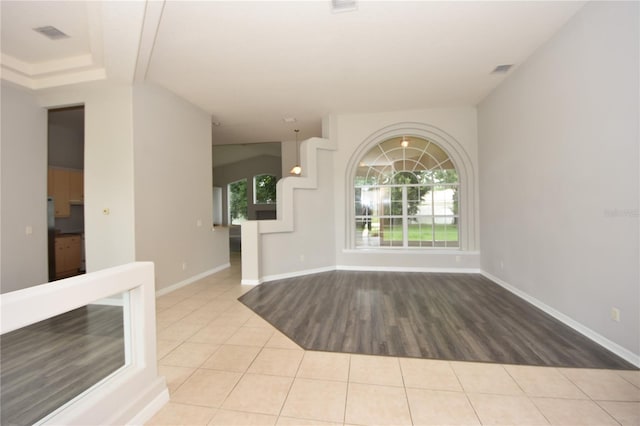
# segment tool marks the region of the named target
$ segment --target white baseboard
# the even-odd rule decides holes
[[[266,276],[259,281],[264,282],[292,278],[312,274],[332,271],[336,270],[335,266],[329,266],[325,267],[315,268],[313,269],[301,270],[288,273],[272,275]]]
[[[242,279],[241,281],[241,285],[253,285],[253,286],[261,284],[262,280],[256,280]]]
[[[152,399],[130,420],[125,423],[128,425],[138,425],[142,426],[149,420],[158,412],[162,409],[165,404],[169,402],[170,398],[168,389],[165,386],[164,390],[159,393]]]
[[[614,353],[637,367],[640,367],[640,355],[634,353],[603,336],[548,305],[534,297],[513,286],[485,271],[479,272],[487,278],[510,292],[533,305],[588,338]]]
[[[478,268],[454,268],[432,267],[406,267],[398,266],[400,267],[384,266],[370,266],[348,265],[337,265],[335,270],[354,271],[365,271],[378,272],[382,271],[397,272],[414,272],[437,273],[463,273],[467,274],[474,273],[478,274],[482,271]]]
[[[191,277],[187,279],[174,284],[156,291],[156,297],[158,297],[172,292],[195,282],[207,276],[228,268],[231,266],[230,263],[226,263],[214,268]]]

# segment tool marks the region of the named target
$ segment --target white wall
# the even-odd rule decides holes
[[[640,355],[639,196],[639,33],[637,2],[590,2],[554,37],[479,105],[479,137],[481,212],[482,269],[632,352]],[[612,306],[621,309],[621,322],[615,322],[609,318]]]
[[[229,263],[229,253],[227,233],[213,230],[212,189],[212,162],[210,118],[205,112],[160,87],[148,84],[135,84],[133,91],[133,116],[134,128],[136,248],[136,260],[149,260],[154,262],[156,267],[156,288],[160,289],[177,284]]]
[[[293,274],[299,271],[333,268],[335,264],[333,211],[334,205],[333,183],[335,175],[333,163],[334,151],[319,149],[316,154],[309,157],[310,161],[317,161],[317,189],[294,189],[293,194],[294,205],[293,214],[294,231],[282,233],[269,233],[261,235],[261,248],[260,271],[261,277],[268,279],[275,276]],[[287,179],[300,179],[296,177],[287,177]]]
[[[32,93],[15,87],[3,81],[1,88],[1,221],[0,230],[1,234],[0,291],[4,293],[48,282],[47,217],[47,167],[46,110],[38,105],[36,98]],[[26,226],[32,227],[32,234],[26,235]]]
[[[477,132],[475,107],[402,111],[372,114],[338,115],[329,119],[330,137],[337,141],[338,149],[335,153],[335,177],[334,181],[335,205],[335,248],[337,264],[340,268],[369,269],[377,267],[402,269],[439,270],[460,269],[479,270],[477,211],[478,207],[477,174]],[[351,250],[348,233],[353,229],[350,225],[349,213],[354,210],[353,201],[349,194],[353,187],[350,163],[358,160],[355,153],[391,137],[412,134],[439,142],[449,143],[448,151],[453,158],[458,157],[458,169],[465,168],[468,175],[468,186],[461,186],[460,218],[461,228],[461,250],[427,250],[423,251],[409,250],[390,250],[365,252],[361,250]],[[416,132],[428,127],[433,137]],[[434,136],[442,139],[436,141]]]
[[[40,91],[38,95],[41,105],[51,108],[81,104],[85,104],[85,157],[84,188],[85,236],[87,271],[90,272],[130,262],[135,260],[135,238],[133,192],[133,139],[132,116],[132,90],[130,85],[122,85],[105,82],[98,82],[66,86]],[[109,215],[103,213],[104,209],[108,209]]]

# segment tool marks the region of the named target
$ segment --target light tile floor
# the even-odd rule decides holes
[[[371,356],[309,351],[305,351],[239,302],[237,298],[253,287],[240,285],[240,268],[238,259],[234,259],[232,267],[157,299],[157,324],[159,372],[166,378],[172,400],[146,424],[151,425],[447,425],[640,425],[640,372],[535,367]]]

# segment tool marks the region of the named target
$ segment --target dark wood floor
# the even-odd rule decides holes
[[[0,341],[0,425],[30,425],[42,418],[124,365],[123,315],[121,307],[111,306],[90,305],[1,336]]]
[[[262,284],[238,299],[306,349],[338,352],[526,365],[621,369],[635,369],[634,366],[482,276],[478,274],[453,274],[335,271]]]

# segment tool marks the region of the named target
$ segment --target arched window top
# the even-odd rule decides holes
[[[454,176],[457,182],[457,175],[453,161],[445,151],[436,144],[428,140],[418,137],[401,136],[388,139],[378,144],[372,148],[361,158],[356,171],[355,181],[356,185],[373,185],[435,183],[442,182],[445,178],[450,181]]]
[[[363,249],[384,248],[458,248],[460,244],[459,237],[459,177],[453,162],[447,153],[437,144],[425,138],[402,136],[382,141],[366,152],[357,165],[354,183],[354,247]]]

